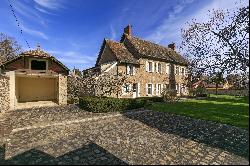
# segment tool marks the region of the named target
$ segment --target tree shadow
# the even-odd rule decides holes
[[[139,114],[124,114],[124,116],[133,120],[139,121],[153,128],[157,129],[163,133],[172,134],[180,136],[184,138],[190,139],[197,142],[206,144],[213,147],[223,149],[248,159],[249,161],[249,131],[245,130],[235,127],[214,122],[196,119],[178,115],[174,115],[169,113],[153,111],[148,111],[150,112],[146,112]]]
[[[74,165],[78,164],[91,165],[128,165],[128,164],[107,151],[103,148],[92,142],[92,143],[86,145],[81,148],[75,150],[58,157],[54,157],[46,153],[36,149],[32,149],[30,150],[15,156],[9,159],[5,160],[4,155],[5,157],[5,147],[0,147],[0,165],[54,165]]]

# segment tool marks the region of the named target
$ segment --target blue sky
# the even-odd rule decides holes
[[[203,21],[207,19],[207,11],[211,9],[234,9],[236,0],[8,0],[1,0],[0,9],[0,32],[4,33],[16,39],[21,45],[24,51],[28,49],[25,40],[28,41],[32,49],[39,43],[43,49],[56,57],[71,69],[75,67],[81,69],[85,69],[94,66],[98,54],[102,43],[103,39],[107,38],[119,41],[124,27],[130,23],[133,27],[133,35],[164,45],[174,42],[179,46],[181,41],[180,29],[185,26],[186,22],[194,18],[199,21]],[[23,31],[23,35],[20,34],[20,30],[11,12],[9,1],[13,6],[21,27]],[[249,4],[248,0],[241,0],[241,5]]]

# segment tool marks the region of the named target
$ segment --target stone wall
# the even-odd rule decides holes
[[[9,77],[5,76],[0,74],[0,115],[2,114],[10,109],[10,105],[9,90]]]
[[[174,87],[172,88],[175,88],[175,84],[186,84],[187,82],[187,80],[183,77],[185,76],[178,75],[174,75],[174,66],[176,65],[171,64],[172,67],[171,70],[172,75],[167,74],[166,68],[166,64],[165,62],[149,60],[145,59],[140,59],[140,66],[135,66],[136,68],[135,75],[127,75],[127,83],[139,83],[140,85],[140,95],[141,97],[145,97],[147,96],[146,91],[146,86],[148,83],[153,84],[154,92],[153,91],[153,96],[156,96],[156,85],[158,84],[162,84],[162,89],[166,87],[166,84],[174,84]],[[147,72],[146,69],[146,61],[157,63],[160,63],[161,65],[161,73],[157,73],[156,71],[152,72]],[[118,72],[126,75],[126,65],[120,65],[118,68]],[[125,98],[131,98],[133,95],[133,93],[128,93],[120,96],[120,97]]]
[[[59,89],[58,104],[61,105],[66,105],[67,103],[67,76],[61,75],[60,73],[59,78]]]

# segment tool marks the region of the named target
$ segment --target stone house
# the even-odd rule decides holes
[[[121,93],[112,94],[110,97],[127,98],[146,97],[155,96],[160,96],[162,91],[164,88],[173,89],[177,90],[178,95],[188,95],[188,90],[186,86],[187,82],[187,69],[188,63],[186,59],[176,52],[175,43],[170,44],[166,47],[141,39],[132,35],[132,28],[129,24],[124,30],[124,32],[121,38],[120,42],[113,41],[105,39],[104,40],[102,45],[94,68],[91,68],[91,70],[95,70],[99,69],[100,73],[108,72],[118,76],[119,75],[124,75],[127,77],[126,81],[121,88]],[[88,69],[85,71],[89,71]]]
[[[1,110],[13,110],[18,109],[20,105],[27,103],[28,104],[32,103],[33,106],[41,101],[49,101],[59,105],[67,104],[67,76],[69,73],[69,69],[51,55],[45,52],[38,46],[37,49],[28,51],[22,53],[18,56],[0,65],[1,70],[0,85],[0,106]]]

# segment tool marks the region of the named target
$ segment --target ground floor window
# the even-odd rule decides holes
[[[152,95],[153,93],[153,85],[152,84],[148,84],[147,87],[147,93],[148,95]]]
[[[126,93],[130,92],[130,84],[124,84],[123,87],[123,92]]]
[[[162,88],[161,84],[157,84],[157,95],[161,95],[162,89]]]
[[[177,93],[180,93],[180,84],[176,84],[176,89]]]

